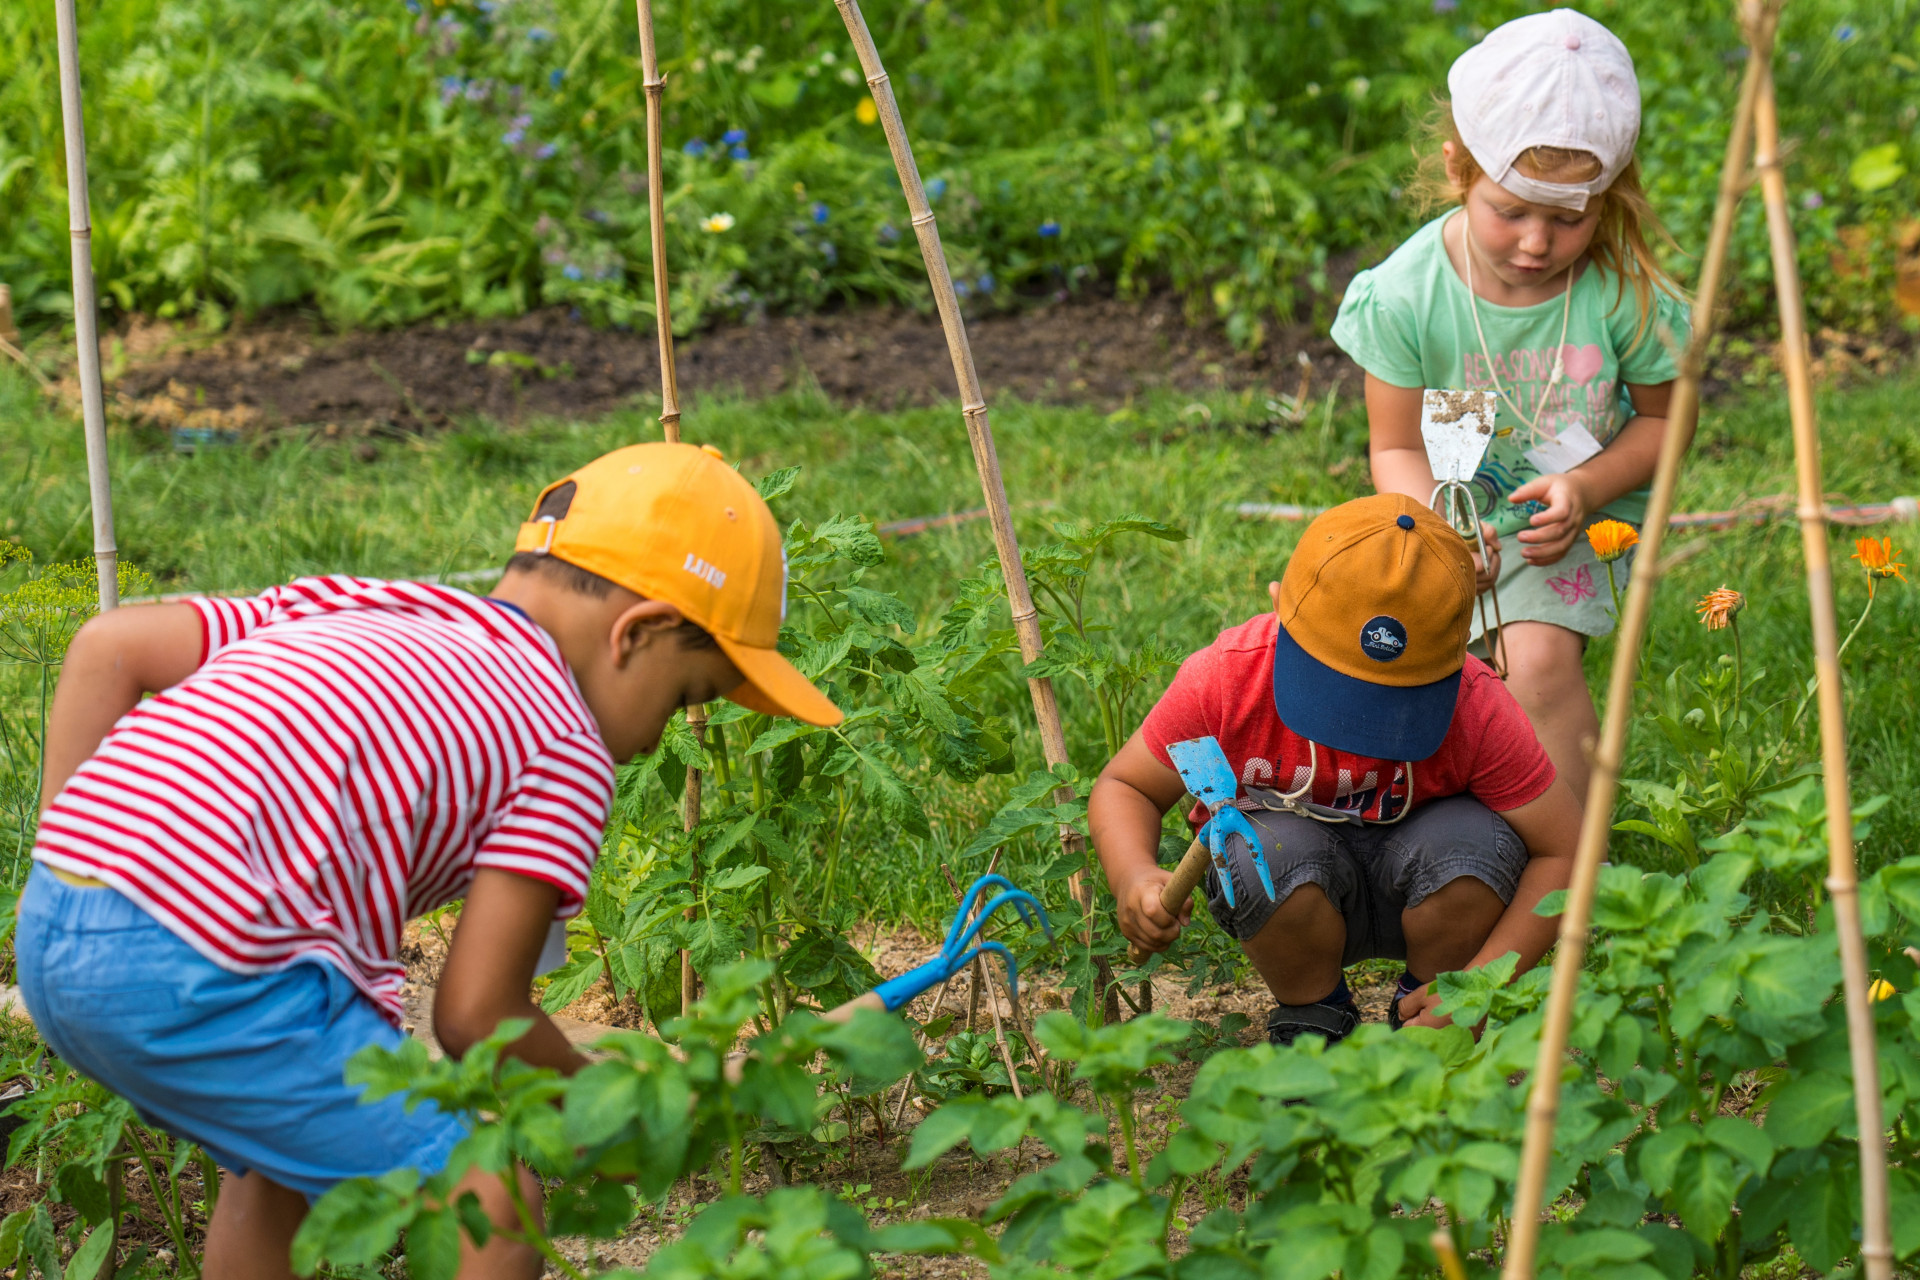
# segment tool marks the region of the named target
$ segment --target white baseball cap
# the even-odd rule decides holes
[[[1631,56],[1623,43],[1602,24],[1572,9],[1558,9],[1517,19],[1497,28],[1456,60],[1447,76],[1455,125],[1466,148],[1486,175],[1512,194],[1526,201],[1579,211],[1610,186],[1632,159],[1641,119],[1640,96]],[[1544,182],[1514,170],[1515,160],[1536,145],[1590,152],[1602,166],[1594,180],[1582,183]]]

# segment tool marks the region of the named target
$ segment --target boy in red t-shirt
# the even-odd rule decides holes
[[[1159,899],[1170,872],[1156,864],[1162,816],[1186,792],[1166,750],[1169,744],[1210,735],[1218,741],[1243,784],[1237,800],[1262,837],[1275,893],[1269,901],[1242,840],[1227,841],[1234,906],[1209,870],[1205,892],[1216,920],[1238,939],[1279,1003],[1269,1018],[1269,1038],[1285,1045],[1304,1032],[1341,1040],[1360,1021],[1342,968],[1371,957],[1407,962],[1389,1012],[1391,1024],[1444,1025],[1430,979],[1518,952],[1522,971],[1536,963],[1553,941],[1556,923],[1533,912],[1545,895],[1568,884],[1581,812],[1506,685],[1465,650],[1476,575],[1464,540],[1433,512],[1402,495],[1377,495],[1334,507],[1308,526],[1280,582],[1268,586],[1275,611],[1231,628],[1185,661],[1167,692],[1099,777],[1090,800],[1091,834],[1117,901],[1121,933],[1150,951],[1164,950],[1189,920],[1190,904],[1171,915]]]

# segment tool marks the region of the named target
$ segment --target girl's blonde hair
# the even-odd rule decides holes
[[[1616,303],[1630,284],[1639,314],[1632,345],[1637,348],[1653,326],[1657,292],[1686,302],[1686,293],[1658,261],[1649,242],[1653,238],[1674,249],[1678,247],[1654,211],[1643,186],[1638,161],[1634,157],[1599,199],[1600,220],[1587,254],[1616,280]],[[1424,127],[1431,145],[1422,151],[1410,194],[1423,212],[1464,203],[1468,192],[1484,173],[1460,138],[1449,101],[1439,98]],[[1589,181],[1599,173],[1600,160],[1588,152],[1540,145],[1521,153],[1514,166],[1538,181]],[[1453,158],[1450,163],[1438,144],[1453,143]]]

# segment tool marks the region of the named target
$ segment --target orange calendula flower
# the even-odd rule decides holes
[[[1701,620],[1709,630],[1725,629],[1730,625],[1737,613],[1744,609],[1746,601],[1742,594],[1723,585],[1704,596],[1695,606]]]
[[[1604,564],[1619,560],[1640,541],[1637,532],[1630,524],[1616,520],[1602,520],[1587,529],[1587,536],[1597,558]]]
[[[1903,571],[1906,566],[1898,558],[1903,552],[1894,547],[1890,537],[1879,538],[1861,537],[1856,540],[1856,551],[1851,558],[1861,562],[1867,573],[1874,578],[1899,578],[1906,582]]]

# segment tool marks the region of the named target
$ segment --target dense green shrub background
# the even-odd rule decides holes
[[[632,6],[621,0],[95,0],[81,4],[97,265],[107,307],[211,318],[302,302],[338,326],[394,324],[436,314],[496,315],[557,302],[611,324],[650,321],[642,107]],[[1039,3],[872,0],[867,11],[908,119],[957,272],[977,306],[1071,288],[1172,286],[1248,345],[1292,318],[1329,319],[1328,270],[1379,257],[1420,218],[1402,194],[1416,125],[1454,57],[1488,28],[1538,6],[1502,0],[1045,0]],[[748,0],[664,0],[657,8],[668,86],[669,201],[678,324],[884,298],[922,305],[926,286],[879,130],[858,117],[865,91],[834,5]],[[1891,229],[1920,211],[1920,7],[1907,0],[1795,0],[1783,27],[1780,78],[1808,293],[1824,322],[1870,326],[1891,317]],[[1641,148],[1658,205],[1684,247],[1702,244],[1742,49],[1726,0],[1594,0],[1583,7],[1621,33],[1637,58],[1648,112]],[[64,180],[51,5],[0,6],[0,270],[29,326],[56,322],[68,306]],[[1733,304],[1741,320],[1766,315],[1764,239],[1756,206],[1741,223]],[[1837,230],[1858,223],[1871,231],[1836,279]],[[726,232],[701,229],[718,212],[735,219]]]

